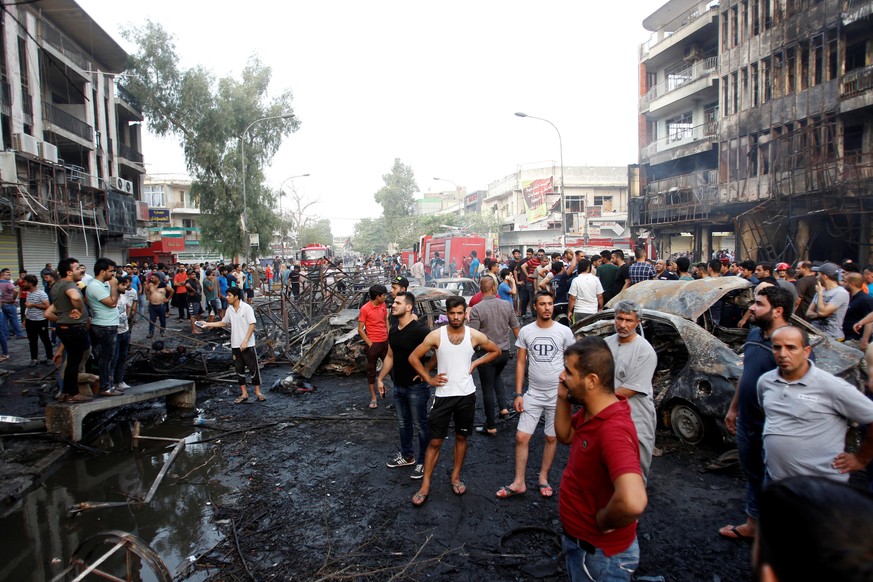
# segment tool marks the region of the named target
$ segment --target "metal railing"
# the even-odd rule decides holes
[[[846,26],[860,20],[870,17],[873,13],[873,0],[844,0],[841,8],[843,25]]]
[[[859,69],[853,70],[847,73],[841,78],[840,87],[840,98],[848,98],[867,91],[873,88],[873,65]]]
[[[656,46],[678,32],[683,28],[699,19],[699,18],[712,12],[717,12],[719,6],[718,1],[707,1],[696,5],[687,10],[662,27],[659,31],[655,32],[645,41],[640,46],[640,61]]]
[[[672,222],[687,222],[706,217],[718,204],[718,180],[717,170],[707,170],[695,173],[682,175],[653,182],[646,186],[646,194],[642,202],[640,220],[642,224],[652,224]]]
[[[143,154],[129,146],[122,143],[118,143],[118,154],[119,156],[136,163],[143,164],[144,162]]]
[[[697,126],[668,129],[669,133],[666,137],[656,140],[648,144],[641,149],[641,157],[646,158],[650,157],[656,153],[682,145],[692,143],[699,141],[713,141],[717,136],[718,125],[717,121],[711,121]]]
[[[122,86],[116,83],[115,85],[117,98],[119,98],[139,112],[142,113],[142,106],[138,100],[126,89]]]
[[[693,82],[717,72],[718,66],[718,56],[712,56],[696,61],[683,71],[684,75],[668,79],[659,83],[648,90],[645,96],[641,97],[641,106],[646,106],[656,99],[680,88],[688,85]]]
[[[50,123],[68,131],[90,142],[93,140],[93,128],[89,125],[80,119],[49,102],[44,102],[43,113],[44,120]]]
[[[63,33],[44,18],[40,20],[42,40],[56,49],[77,65],[84,71],[89,71],[92,69],[90,60],[83,51]]]

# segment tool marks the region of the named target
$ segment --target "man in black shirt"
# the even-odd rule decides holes
[[[389,347],[376,383],[379,392],[384,398],[385,388],[383,380],[393,369],[394,400],[400,438],[401,449],[396,456],[387,462],[387,466],[391,468],[415,465],[411,479],[422,479],[424,472],[424,457],[430,438],[428,424],[428,403],[430,396],[430,386],[420,378],[409,362],[409,357],[429,333],[428,327],[414,318],[415,296],[411,293],[404,291],[396,293],[390,314],[397,319],[397,323],[390,328],[388,340]],[[414,433],[418,434],[418,454],[414,455],[413,442]]]
[[[613,285],[610,291],[610,298],[619,294],[624,288],[630,284],[629,265],[626,264],[624,260],[624,252],[619,249],[612,251],[612,261],[618,268],[615,274]]]

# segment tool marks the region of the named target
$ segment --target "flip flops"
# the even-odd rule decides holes
[[[538,487],[539,487],[540,495],[545,498],[549,498],[553,496],[554,492],[550,484],[546,483],[540,483]]]
[[[259,394],[258,396],[257,394],[257,399],[259,402],[263,402],[267,400],[266,396],[262,395],[264,394]]]
[[[496,492],[496,497],[503,499],[525,494],[525,491],[517,491],[512,489],[508,486],[503,486]]]
[[[451,484],[453,492],[456,496],[463,496],[466,492],[466,487],[462,480]]]
[[[241,396],[234,400],[234,404],[240,404],[248,401],[248,396]]]
[[[428,494],[423,494],[418,492],[413,495],[412,502],[413,506],[417,507],[421,507],[427,501],[429,496]]]
[[[378,405],[376,400],[374,399],[375,400],[371,400],[368,407],[371,409],[375,409],[378,408]]]
[[[740,541],[745,541],[750,542],[754,540],[754,536],[748,536],[743,534],[738,530],[737,526],[730,525],[724,527],[719,530],[719,535],[728,539]]]

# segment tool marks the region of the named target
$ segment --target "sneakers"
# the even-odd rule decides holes
[[[424,472],[423,464],[417,464],[413,472],[409,477],[414,480],[419,480],[423,478]]]
[[[408,466],[415,464],[415,458],[407,458],[403,457],[402,453],[398,452],[396,456],[385,464],[390,468],[394,468]]]
[[[125,390],[130,388],[132,387],[125,382],[122,382],[120,383],[115,384],[115,389]]]
[[[37,360],[34,359],[33,361],[32,359],[29,365],[31,367],[36,367],[38,364]]]

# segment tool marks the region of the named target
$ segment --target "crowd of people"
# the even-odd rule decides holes
[[[605,251],[592,257],[570,250],[550,256],[542,249],[515,250],[505,266],[486,256],[479,277],[480,292],[469,303],[459,295],[446,300],[447,324],[431,331],[415,317],[415,298],[404,275],[392,279],[391,288],[374,284],[359,320],[359,332],[368,346],[370,407],[376,409],[378,395],[385,395],[387,376],[392,376],[400,449],[386,464],[388,468],[409,467],[421,485],[410,501],[418,508],[432,495],[434,469],[452,425],[453,459],[449,485],[454,495],[465,495],[469,485],[461,479],[470,436],[475,433],[487,438],[497,434],[496,418],[517,415],[513,480],[495,489],[498,500],[528,494],[527,467],[531,437],[543,420],[544,450],[533,490],[546,499],[555,493],[550,476],[558,442],[572,446],[560,483],[559,508],[567,566],[571,580],[630,580],[639,561],[636,522],[647,506],[647,486],[651,482],[656,420],[652,381],[657,363],[656,352],[641,333],[641,305],[626,299],[614,304],[614,335],[576,340],[569,328],[554,320],[563,305],[570,321],[599,311],[610,298],[641,281],[737,276],[753,282],[755,302],[746,312],[733,313],[725,306],[712,314],[718,322],[750,326],[743,373],[724,424],[736,437],[742,466],[747,473],[746,523],[724,526],[718,534],[739,541],[758,539],[755,570],[772,580],[804,580],[803,573],[785,556],[794,548],[780,539],[784,535],[802,547],[842,553],[844,560],[814,559],[808,570],[822,575],[814,579],[869,579],[873,571],[868,539],[826,539],[822,534],[834,528],[823,523],[832,507],[841,512],[854,502],[870,522],[873,494],[847,485],[849,473],[866,469],[873,476],[873,402],[868,394],[815,366],[807,332],[789,321],[795,311],[833,339],[845,341],[853,330],[858,346],[866,349],[873,324],[872,269],[860,271],[850,264],[799,262],[794,270],[788,264],[733,262],[727,256],[693,267],[688,257],[650,261],[641,248],[629,264],[621,250]],[[864,425],[862,445],[856,452],[844,450],[849,421]],[[501,375],[515,347],[514,393],[508,399]],[[480,380],[484,421],[477,427],[475,373]],[[780,518],[793,511],[790,522],[804,525],[792,530]],[[377,372],[376,360],[384,355],[384,366]]]

